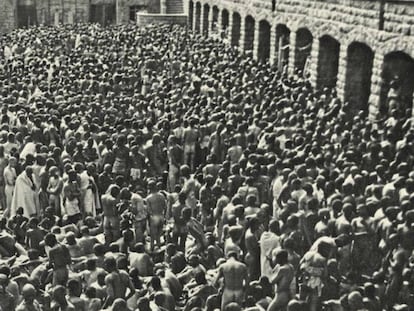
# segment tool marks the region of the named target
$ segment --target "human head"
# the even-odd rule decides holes
[[[68,287],[69,294],[78,297],[80,297],[82,290],[82,288],[80,282],[76,279],[70,279],[67,284],[67,289]]]
[[[27,305],[28,304],[32,304],[35,299],[36,295],[36,291],[35,287],[31,284],[27,283],[29,284],[25,284],[22,289],[22,294],[23,298]]]
[[[116,259],[112,256],[108,257],[107,256],[104,260],[104,266],[105,268],[109,273],[115,271],[117,268]]]
[[[50,247],[52,247],[56,245],[57,243],[56,237],[53,233],[50,233],[46,234],[46,235],[44,239],[45,243],[45,245],[46,245]]]

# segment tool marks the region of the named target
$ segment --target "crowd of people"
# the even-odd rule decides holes
[[[143,311],[156,310],[288,311],[317,310],[373,311],[414,309],[414,148],[410,114],[400,109],[398,95],[391,98],[393,110],[380,122],[369,122],[364,111],[356,112],[338,99],[335,89],[315,90],[302,72],[290,76],[267,63],[258,63],[249,52],[244,53],[217,39],[200,36],[181,26],[153,25],[142,27],[127,25],[103,28],[89,23],[54,27],[44,26],[10,32],[0,38],[3,54],[0,60],[0,203],[2,210],[0,225],[0,311],[83,310]]]

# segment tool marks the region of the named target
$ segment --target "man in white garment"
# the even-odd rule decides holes
[[[29,218],[40,214],[39,207],[39,199],[37,189],[33,179],[33,169],[30,165],[17,177],[16,181],[13,197],[11,208],[11,212],[12,216],[15,215],[16,211],[19,207],[22,207],[24,212],[24,216]]]
[[[261,275],[269,278],[269,281],[272,274],[273,269],[272,264],[272,251],[280,246],[280,236],[279,238],[280,230],[280,226],[279,221],[274,219],[269,224],[269,230],[264,232],[261,237],[259,242],[260,244],[260,248],[261,252],[260,257],[261,271]]]

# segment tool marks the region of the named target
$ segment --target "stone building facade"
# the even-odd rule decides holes
[[[16,0],[0,0],[0,32],[6,32],[10,31],[16,27],[17,23],[17,21],[15,17],[16,16],[17,6]]]
[[[53,24],[62,23],[64,24],[78,22],[98,22],[102,24],[124,23],[128,23],[137,11],[159,12],[160,8],[160,0],[43,0],[37,2],[37,10],[39,18],[39,23],[46,24]]]
[[[260,0],[189,0],[189,24],[194,30],[207,36],[220,34],[231,44],[244,51],[251,50],[255,58],[275,65],[292,73],[300,70],[310,75],[312,83],[318,88],[335,87],[341,99],[349,102],[355,111],[365,110],[372,119],[376,118],[384,107],[391,81],[396,81],[405,100],[411,107],[413,97],[414,83],[414,1],[410,0],[393,1],[389,0],[277,0],[270,1]]]
[[[0,0],[0,32],[7,32],[17,27],[24,27],[37,24],[55,25],[60,24],[68,24],[80,22],[98,22],[102,24],[119,24],[131,22],[135,19],[136,12],[141,11],[152,13],[159,13],[161,9],[162,0]]]

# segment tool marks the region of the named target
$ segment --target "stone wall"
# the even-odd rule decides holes
[[[60,23],[69,24],[80,22],[85,22],[89,21],[89,0],[42,0],[36,2],[37,15],[37,19],[39,24],[44,24],[55,25]]]
[[[37,16],[37,22],[40,24],[48,24],[52,25],[60,23],[69,24],[79,22],[89,22],[90,18],[90,9],[91,5],[116,5],[117,13],[116,19],[118,23],[129,23],[129,10],[130,6],[141,6],[146,7],[147,12],[156,13],[160,11],[160,0],[35,0],[0,0],[0,4],[5,3],[2,7],[6,8],[0,12],[0,29],[3,27],[6,31],[14,28],[15,26],[14,22],[17,18],[17,13],[11,15],[12,10],[7,10],[10,6],[6,3],[17,3],[20,5],[32,5],[33,1],[35,4]],[[9,12],[7,16],[3,17],[5,11]]]
[[[373,0],[276,0],[274,10],[272,10],[272,1],[258,0],[187,0],[193,1],[192,8],[200,3],[202,10],[206,4],[211,8],[219,8],[219,13],[224,11],[229,12],[230,18],[235,12],[241,15],[241,21],[235,26],[229,17],[230,42],[243,50],[245,37],[244,31],[246,18],[250,15],[255,21],[253,54],[256,58],[260,53],[256,50],[264,44],[259,44],[259,37],[258,33],[260,21],[265,20],[271,25],[269,46],[270,52],[269,62],[274,63],[278,61],[279,38],[276,34],[276,28],[281,25],[285,26],[290,32],[288,45],[289,54],[288,69],[291,74],[295,69],[294,65],[298,55],[296,35],[298,30],[305,28],[310,31],[313,37],[312,47],[307,67],[311,80],[315,85],[324,78],[320,68],[321,57],[329,60],[333,65],[337,64],[336,90],[342,99],[347,97],[345,93],[347,81],[347,77],[352,77],[354,73],[361,72],[352,62],[348,62],[348,48],[351,44],[357,42],[365,45],[374,53],[370,88],[369,107],[370,117],[375,118],[378,113],[382,82],[381,74],[385,56],[394,51],[400,51],[414,58],[414,0],[401,0],[381,6],[381,1]],[[335,54],[327,55],[324,50],[320,54],[320,39],[327,36],[339,42],[339,51]],[[198,14],[195,9],[190,12],[193,25],[198,23],[203,14]],[[333,57],[337,57],[337,61],[332,61]]]
[[[158,14],[142,13],[138,13],[137,16],[137,21],[138,25],[142,25],[142,26],[150,24],[173,24],[186,25],[187,23],[187,15],[183,14]]]
[[[389,32],[398,33],[405,35],[410,35],[414,36],[414,1],[405,1],[405,3],[386,3],[384,10],[384,30]]]
[[[7,32],[17,27],[19,17],[19,13],[17,9],[19,5],[25,7],[33,7],[35,12],[36,20],[31,20],[31,24],[37,23],[39,24],[54,25],[63,23],[68,24],[79,22],[90,22],[91,6],[96,5],[116,6],[116,17],[115,19],[117,23],[128,23],[130,20],[130,6],[137,6],[146,7],[146,11],[150,13],[159,13],[161,9],[160,5],[162,0],[0,0],[0,32]]]
[[[158,0],[157,1],[151,0],[117,0],[117,19],[118,23],[128,23],[129,21],[129,10],[130,6],[145,6],[148,13],[156,13],[160,12],[160,1]]]
[[[0,33],[3,33],[8,32],[15,28],[16,24],[16,0],[0,0]]]

